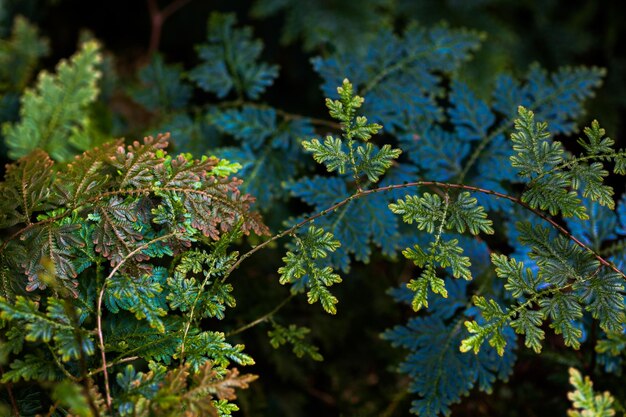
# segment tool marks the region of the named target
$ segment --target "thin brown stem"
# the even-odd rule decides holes
[[[347,204],[351,201],[371,194],[399,189],[410,188],[422,186],[429,186],[445,188],[459,189],[491,195],[508,200],[520,206],[536,215],[548,223],[560,233],[591,254],[604,266],[606,266],[626,279],[626,275],[613,264],[602,257],[574,236],[562,226],[542,212],[531,207],[518,198],[492,190],[461,184],[438,182],[440,181],[417,181],[408,183],[387,186],[367,190],[359,191],[323,210],[301,221],[290,228],[283,231],[273,236],[266,241],[258,245],[242,255],[227,272],[225,276],[229,275],[246,259],[264,247],[277,240],[296,231],[307,224],[312,222],[318,218]]]
[[[166,240],[178,234],[177,232],[173,232],[151,240],[144,244],[139,246],[125,256],[111,271],[102,284],[98,297],[96,315],[98,340],[101,353],[102,363],[102,370],[104,377],[104,383],[106,400],[108,409],[111,411],[112,401],[109,384],[108,367],[106,359],[106,353],[102,328],[102,306],[105,290],[108,282],[118,271],[125,262],[141,251],[147,248],[152,244],[164,240]]]
[[[343,126],[340,123],[329,120],[311,117],[295,113],[288,112],[284,110],[275,108],[265,104],[246,101],[242,99],[236,99],[236,100],[221,102],[217,106],[221,108],[233,108],[245,106],[262,110],[273,109],[276,113],[278,115],[287,121],[292,120],[307,120],[312,124],[318,126],[322,126],[330,128],[334,130],[341,131]]]
[[[12,387],[12,383],[11,382],[7,382],[3,385],[5,385],[8,395],[10,403],[11,403],[12,413],[14,417],[20,417],[20,413],[17,404],[16,400],[13,393]],[[4,374],[4,370],[1,364],[0,366],[0,376],[1,378]]]
[[[150,16],[151,28],[151,32],[148,53],[149,57],[153,55],[157,50],[158,52],[161,37],[163,24],[170,16],[190,2],[192,0],[176,0],[170,3],[164,9],[159,9],[157,2],[157,0],[147,0],[148,11]]]
[[[52,417],[54,414],[59,405],[59,400],[52,405],[50,407],[48,414],[46,414],[46,417]]]
[[[312,125],[322,126],[330,128],[334,130],[341,130],[342,128],[341,124],[333,121],[317,118],[310,117],[298,114],[286,112],[285,110],[276,109],[276,113],[280,116],[287,120],[308,120]]]
[[[236,329],[227,333],[226,333],[225,337],[229,337],[243,332],[251,328],[268,320],[274,315],[290,301],[296,294],[292,294],[285,299],[269,312],[251,322]]]
[[[122,363],[131,362],[136,360],[140,358],[137,356],[130,356],[132,357],[128,357],[117,360],[107,364],[107,368],[109,368],[117,365]],[[86,376],[90,377],[99,373],[104,372],[104,367],[101,367],[91,371]]]

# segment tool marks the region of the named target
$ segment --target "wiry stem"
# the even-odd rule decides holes
[[[148,51],[148,56],[151,56],[158,50],[160,42],[163,24],[171,15],[191,1],[192,0],[175,0],[162,9],[159,9],[156,0],[147,0],[148,10],[150,15],[151,25],[151,30],[150,41]]]
[[[189,316],[184,330],[181,344],[181,348],[180,359],[182,363],[184,357],[186,340],[189,330],[194,318],[196,306],[205,286],[206,286],[208,282],[210,277],[212,276],[211,272],[212,266],[207,274],[205,274],[205,277],[200,287],[200,288],[196,294],[190,310]]]
[[[18,406],[14,396],[12,388],[12,382],[8,382],[4,384],[6,388],[11,405],[13,417],[20,417],[20,414]],[[4,370],[1,364],[0,367],[0,377],[2,377],[4,373]]]
[[[140,358],[137,356],[130,356],[132,357],[128,357],[119,359],[107,364],[106,367],[109,368],[122,363],[131,362],[136,360]],[[104,372],[105,368],[104,367],[100,367],[100,368],[90,371],[87,375],[89,377],[101,372]]]
[[[505,199],[510,201],[526,209],[547,222],[560,233],[594,256],[602,265],[607,267],[626,279],[626,274],[618,269],[615,265],[605,259],[574,236],[562,226],[541,211],[533,208],[519,198],[491,190],[463,184],[447,183],[436,181],[417,181],[401,184],[391,185],[377,188],[359,191],[325,209],[301,221],[290,228],[279,233],[245,253],[235,262],[227,272],[225,276],[229,275],[246,259],[264,247],[281,238],[294,232],[309,223],[347,204],[353,200],[358,199],[371,194],[399,189],[410,188],[422,186],[429,186],[445,188],[459,189],[486,194]]]
[[[102,370],[104,377],[104,383],[106,400],[108,409],[111,410],[112,403],[112,399],[110,391],[105,348],[102,327],[102,306],[105,290],[108,282],[118,271],[125,262],[141,251],[147,248],[152,244],[164,240],[166,240],[178,234],[178,232],[173,232],[151,240],[144,244],[139,246],[129,253],[114,267],[106,278],[105,278],[98,296],[96,313],[97,331],[102,361]]]
[[[279,310],[287,304],[296,294],[292,294],[285,299],[269,312],[251,322],[244,325],[236,329],[226,333],[225,337],[229,337],[238,334],[266,321],[276,314]]]

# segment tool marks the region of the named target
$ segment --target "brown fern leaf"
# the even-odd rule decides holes
[[[242,181],[236,178],[219,177],[212,175],[212,170],[218,163],[217,158],[207,158],[200,160],[190,160],[182,154],[158,167],[157,174],[161,189],[182,197],[185,209],[191,214],[192,226],[201,231],[204,235],[217,240],[222,232],[228,232],[243,219],[242,231],[247,234],[253,231],[261,236],[270,232],[262,221],[259,214],[250,211],[254,198],[247,194],[242,195],[239,190]]]
[[[31,224],[33,214],[53,207],[49,198],[50,192],[50,185],[53,179],[52,167],[53,163],[47,153],[41,150],[37,150],[13,163],[6,166],[5,180],[0,186],[0,192],[2,196],[0,224],[1,228],[9,227],[18,223]]]
[[[76,296],[78,295],[75,288],[79,285],[76,280],[77,269],[73,262],[75,257],[72,253],[72,248],[85,246],[76,232],[81,227],[77,224],[66,224],[44,223],[31,228],[23,236],[28,254],[23,260],[22,266],[28,278],[27,291],[32,291],[38,288],[43,289],[49,286],[68,289]]]
[[[55,182],[55,190],[61,203],[66,204],[73,208],[75,208],[84,203],[91,198],[110,189],[111,185],[110,179],[115,175],[115,169],[109,164],[108,157],[113,154],[122,144],[122,140],[116,140],[105,144],[87,151],[75,157],[74,161],[67,165],[65,169],[59,173]]]
[[[190,388],[188,379],[189,375],[189,366],[185,365],[169,371],[165,377],[162,385],[160,386],[156,396],[151,402],[151,411],[160,416],[205,417],[218,417],[218,411],[213,402],[213,397],[207,394],[203,395],[196,395],[195,390]],[[170,401],[160,401],[161,398],[166,398]]]
[[[118,146],[114,155],[109,157],[109,162],[117,171],[119,175],[118,179],[118,188],[146,188],[152,186],[155,177],[154,172],[156,167],[163,163],[165,153],[164,149],[168,146],[169,133],[166,134],[159,134],[156,139],[150,136],[144,138],[143,143],[136,141],[128,147]]]
[[[209,361],[205,363],[193,377],[194,388],[193,392],[197,395],[203,395],[210,394],[215,395],[218,399],[233,400],[237,399],[235,389],[247,389],[250,383],[258,378],[259,375],[249,374],[240,375],[237,368],[229,369],[225,375],[220,377],[219,373],[212,369],[212,363]]]
[[[137,217],[135,211],[136,202],[127,203],[121,198],[117,196],[113,196],[108,200],[108,204],[97,207],[97,211],[99,219],[92,237],[96,252],[110,260],[112,267],[126,261],[132,251],[136,249],[143,237],[142,235],[136,228]],[[149,260],[148,256],[138,251],[131,259],[137,262]]]

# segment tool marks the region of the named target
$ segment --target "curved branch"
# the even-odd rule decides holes
[[[229,337],[238,334],[251,328],[268,320],[290,301],[296,294],[290,294],[290,296],[285,299],[269,312],[251,322],[244,325],[225,334],[225,337]]]
[[[472,192],[477,192],[508,200],[526,209],[547,222],[560,233],[591,254],[604,266],[609,268],[621,276],[626,280],[626,274],[620,270],[612,263],[608,261],[601,256],[574,236],[550,217],[539,210],[533,208],[519,198],[488,189],[462,184],[440,182],[438,181],[418,181],[408,183],[392,185],[371,189],[359,191],[327,208],[301,221],[290,228],[278,233],[266,241],[256,246],[241,256],[226,273],[225,278],[229,275],[246,259],[262,248],[279,239],[294,232],[307,224],[312,222],[318,218],[347,204],[351,201],[371,194],[399,189],[423,186],[428,186],[445,188],[460,189]]]
[[[102,328],[102,304],[107,283],[118,271],[125,262],[141,251],[149,247],[150,245],[159,241],[166,240],[178,234],[178,232],[174,232],[161,236],[139,246],[129,253],[115,266],[104,280],[98,296],[96,312],[97,331],[99,343],[99,347],[101,351],[102,365],[102,370],[104,377],[104,383],[107,406],[110,411],[113,402],[112,401],[109,384],[109,380],[107,368],[106,353],[104,343],[104,338]]]

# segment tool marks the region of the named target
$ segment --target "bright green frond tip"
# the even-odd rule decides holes
[[[241,163],[235,162],[231,162],[226,159],[220,159],[217,165],[213,167],[211,172],[215,175],[222,177],[227,177],[238,172],[242,167]]]
[[[339,100],[326,99],[326,104],[332,117],[340,122],[347,138],[351,139],[356,138],[366,141],[370,139],[372,135],[376,134],[383,127],[375,123],[368,123],[367,118],[362,116],[356,116],[356,111],[364,102],[365,99],[355,94],[353,86],[348,79],[344,79],[342,85],[336,89],[339,95]]]
[[[88,110],[88,106],[96,100],[99,91],[97,84],[102,75],[98,67],[102,59],[99,44],[93,40],[83,43],[81,50],[71,57],[69,61],[61,61],[57,67],[56,74],[51,74],[44,71],[39,74],[35,88],[25,92],[21,99],[20,121],[14,124],[4,124],[3,130],[10,157],[14,160],[26,155],[36,148],[41,148],[50,154],[52,158],[61,161],[68,161],[76,154],[91,147],[88,131],[90,126]]]
[[[608,391],[601,394],[596,394],[593,389],[593,384],[589,377],[583,377],[579,371],[574,368],[569,368],[570,377],[569,381],[575,390],[568,393],[568,398],[572,403],[573,408],[569,409],[567,413],[568,417],[610,417],[615,415],[615,411],[613,408],[614,398]]]
[[[402,151],[387,144],[379,148],[369,142],[364,145],[356,145],[355,139],[359,139],[367,142],[373,135],[379,132],[382,126],[375,123],[369,123],[366,117],[356,115],[357,109],[361,107],[365,99],[355,94],[352,84],[345,78],[342,85],[337,88],[339,95],[339,100],[326,99],[326,104],[329,110],[329,114],[340,122],[342,133],[341,139],[329,135],[322,142],[317,139],[302,142],[304,149],[312,153],[316,162],[324,164],[329,172],[336,171],[340,174],[345,174],[347,169],[351,170],[358,189],[360,189],[360,178],[364,176],[371,183],[376,183],[392,165],[393,161],[399,157]]]

